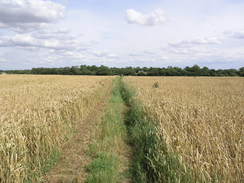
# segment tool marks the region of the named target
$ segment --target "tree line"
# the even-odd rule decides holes
[[[166,68],[146,67],[127,67],[123,68],[109,67],[103,65],[99,66],[91,65],[93,66],[83,65],[79,66],[66,67],[56,68],[33,68],[30,70],[12,70],[0,71],[9,74],[39,74],[46,75],[44,74],[53,75],[122,75],[129,76],[127,75],[136,76],[240,76],[244,77],[244,66],[239,69],[210,69],[207,67],[199,67],[198,65],[194,65],[191,67],[188,66],[184,68],[176,67],[172,67],[170,66]]]

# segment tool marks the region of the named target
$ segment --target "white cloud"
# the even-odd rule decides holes
[[[60,28],[55,32],[60,33],[69,33],[70,31],[70,29],[66,27],[62,27],[64,28]]]
[[[219,50],[217,49],[212,49],[214,48],[209,49],[209,48],[196,47],[192,47],[190,48],[172,48],[168,50],[172,52],[173,53],[182,55],[193,56],[207,56],[216,55],[214,54],[219,53]]]
[[[132,52],[133,53],[129,53],[128,56],[133,57],[137,57],[142,55],[140,53],[136,53]]]
[[[49,0],[1,0],[0,5],[0,28],[9,28],[15,31],[20,32],[25,32],[35,30],[44,26],[50,23],[52,23],[57,22],[57,21],[65,16],[65,7],[62,5],[56,3]]]
[[[235,31],[237,32],[232,32],[231,35],[233,38],[240,39],[244,39],[244,31]]]
[[[101,57],[114,58],[118,58],[118,55],[114,54],[115,53],[110,53],[110,52],[106,50],[101,50],[103,51],[96,50],[98,51],[93,51],[92,54],[97,57]]]
[[[240,32],[235,32],[234,35],[234,37],[240,39],[244,39],[244,31],[238,31]]]
[[[127,54],[129,56],[134,57],[143,56],[143,57],[147,56],[151,57],[156,55],[156,52],[151,50],[136,50],[138,51],[134,51]]]
[[[15,47],[27,49],[32,50],[36,48],[52,49],[57,50],[73,50],[80,51],[88,49],[88,46],[76,39],[76,37],[71,38],[68,34],[66,39],[64,34],[62,39],[58,39],[60,38],[55,35],[57,34],[52,35],[52,34],[46,39],[38,38],[40,37],[35,34],[35,36],[31,35],[23,34],[15,34],[17,35],[9,36],[1,36],[0,39],[0,47]]]
[[[236,31],[229,30],[225,30],[223,33],[224,35],[230,38],[240,39],[244,39],[244,30]]]
[[[234,59],[238,59],[243,61],[244,59],[244,47],[239,47],[241,48],[235,48],[227,49],[222,52],[223,56],[225,56],[227,58],[231,60],[232,58],[232,60]]]
[[[111,53],[106,56],[109,58],[117,58],[119,57],[115,54]]]
[[[66,28],[60,28],[62,29],[54,30],[44,30],[33,33],[33,35],[35,38],[42,39],[53,39],[53,38],[61,40],[78,38],[81,36],[75,35],[70,34],[70,30]]]
[[[39,40],[29,35],[23,35],[17,34],[19,35],[9,36],[5,36],[0,38],[0,46],[5,47],[10,47],[14,46],[23,47],[33,47],[48,48],[57,49],[61,49],[63,46],[60,41],[56,40]]]
[[[108,51],[106,50],[102,50],[104,51],[94,51],[91,53],[95,56],[100,57],[105,57],[108,53]]]
[[[58,59],[58,57],[51,55],[50,55],[46,57],[45,56],[44,60],[49,63],[55,63]],[[43,63],[45,63],[44,61]]]
[[[169,46],[174,47],[184,47],[196,45],[208,45],[219,44],[221,43],[221,39],[220,39],[216,37],[211,37],[207,38],[199,38],[190,40],[186,40],[176,43],[170,43]]]
[[[86,58],[86,55],[83,54],[79,52],[75,51],[70,51],[60,50],[55,52],[53,51],[50,53],[55,53],[62,56],[67,57],[73,58],[76,59],[81,59]]]
[[[152,26],[166,21],[164,16],[163,14],[163,10],[161,9],[154,10],[151,14],[147,15],[143,14],[142,13],[137,11],[133,9],[129,9],[127,10],[126,11],[126,19],[129,24],[137,24],[145,26]]]
[[[0,58],[0,63],[4,63],[8,61],[7,60],[3,58]]]

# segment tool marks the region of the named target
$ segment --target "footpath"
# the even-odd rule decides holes
[[[118,77],[114,80],[112,89],[104,100],[105,101],[98,105],[76,132],[74,137],[65,148],[62,153],[63,159],[50,171],[46,175],[43,180],[50,183],[61,182],[67,182],[77,183],[81,182],[92,183],[127,183],[131,182],[138,183],[149,183],[178,182],[194,182],[181,165],[178,156],[170,151],[167,146],[162,135],[159,131],[157,124],[145,111],[141,105],[134,99],[135,91],[130,87],[123,83],[122,77]]]

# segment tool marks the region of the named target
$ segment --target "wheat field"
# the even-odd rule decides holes
[[[244,149],[243,145],[244,125],[244,78],[233,78],[175,77],[125,77],[124,81],[136,89],[136,98],[157,123],[159,127],[159,133],[163,136],[170,151],[178,153],[180,163],[184,166],[185,171],[190,171],[190,175],[194,178],[195,182],[243,182],[244,162]]]
[[[82,121],[93,107],[98,103],[99,99],[103,93],[112,83],[112,77],[78,76],[48,76],[14,75],[0,75],[0,152],[0,182],[22,182],[40,176],[43,163],[52,152],[59,150],[66,141],[71,137],[76,125],[82,123]]]

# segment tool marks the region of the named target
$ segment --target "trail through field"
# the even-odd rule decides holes
[[[61,160],[44,176],[42,180],[47,183],[68,182],[82,182],[86,179],[87,173],[85,170],[85,168],[91,161],[87,152],[89,146],[95,138],[96,127],[104,113],[108,100],[110,88],[106,93],[102,99],[96,106],[89,114],[85,120],[75,129],[74,136],[67,142],[66,146],[62,149],[61,154]]]
[[[124,121],[126,112],[126,107],[120,92],[121,80],[120,78],[116,78],[113,84],[113,88],[111,91],[111,96],[109,100],[109,104],[106,110],[101,123],[99,124],[99,128],[97,128],[97,133],[98,135],[95,141],[92,145],[90,149],[90,154],[92,158],[92,161],[87,168],[89,174],[86,180],[87,183],[126,183],[131,182],[130,172],[131,156],[131,149],[127,143],[128,139],[127,129]]]

